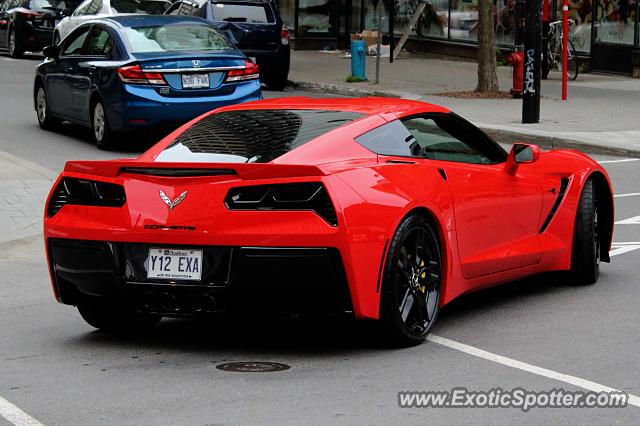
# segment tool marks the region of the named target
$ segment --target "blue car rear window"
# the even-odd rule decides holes
[[[233,22],[254,23],[259,24],[275,22],[272,11],[267,5],[261,4],[224,3],[219,3],[217,2],[212,4],[212,11],[214,20],[219,21]]]
[[[162,162],[198,162],[267,163],[323,134],[363,116],[363,114],[350,112],[321,110],[244,110],[242,111],[230,111],[209,115],[196,123],[181,134],[159,154],[155,161]]]
[[[143,26],[127,28],[123,31],[129,43],[131,53],[144,53],[174,51],[225,50],[235,49],[218,30],[204,25],[180,24],[171,24],[173,25],[149,26]]]

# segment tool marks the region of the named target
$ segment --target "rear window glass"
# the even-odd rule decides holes
[[[266,163],[302,145],[323,134],[363,116],[363,114],[349,112],[318,110],[248,110],[246,111],[231,111],[210,115],[197,122],[180,135],[158,155],[155,161],[162,162],[221,162],[244,163]]]
[[[270,9],[265,5],[255,4],[257,5],[232,3],[213,3],[212,6],[213,20],[219,21],[253,23],[267,23],[274,22],[273,16]]]
[[[221,33],[214,29],[203,25],[165,25],[163,26],[153,26],[145,27],[125,28],[124,32],[129,42],[132,53],[161,52],[170,51],[193,50],[230,50],[234,48]]]
[[[111,7],[114,12],[123,14],[127,13],[140,14],[163,14],[171,4],[169,1],[161,0],[111,0]]]

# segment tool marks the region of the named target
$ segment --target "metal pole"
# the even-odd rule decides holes
[[[381,57],[382,32],[382,15],[378,7],[377,20],[377,41],[376,58],[376,62],[375,79],[374,84],[379,84],[380,63]]]
[[[523,123],[538,123],[540,114],[540,88],[541,66],[541,29],[540,0],[526,0],[525,9],[524,62],[525,60],[522,120]]]
[[[389,13],[388,11],[390,42],[390,52],[393,52],[395,47],[394,32],[394,27],[395,13],[394,9],[395,5],[395,0],[388,0],[387,4],[389,5]],[[392,54],[390,54],[390,63],[393,63],[393,59],[394,59]]]
[[[568,75],[567,71],[568,67],[568,0],[563,0],[563,37],[562,42],[563,46],[562,55],[562,100],[566,102],[568,95]]]

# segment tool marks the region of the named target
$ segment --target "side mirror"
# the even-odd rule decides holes
[[[514,173],[520,164],[535,163],[540,157],[541,152],[539,146],[532,144],[518,143],[514,143],[508,156],[506,168],[508,173]]]
[[[42,51],[44,55],[46,58],[57,59],[59,55],[59,50],[58,46],[54,45],[50,45],[45,47]]]

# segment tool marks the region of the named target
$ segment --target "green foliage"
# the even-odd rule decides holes
[[[353,75],[350,75],[346,78],[346,82],[352,83],[355,82],[362,82],[366,81],[366,79],[362,79],[359,77]]]

